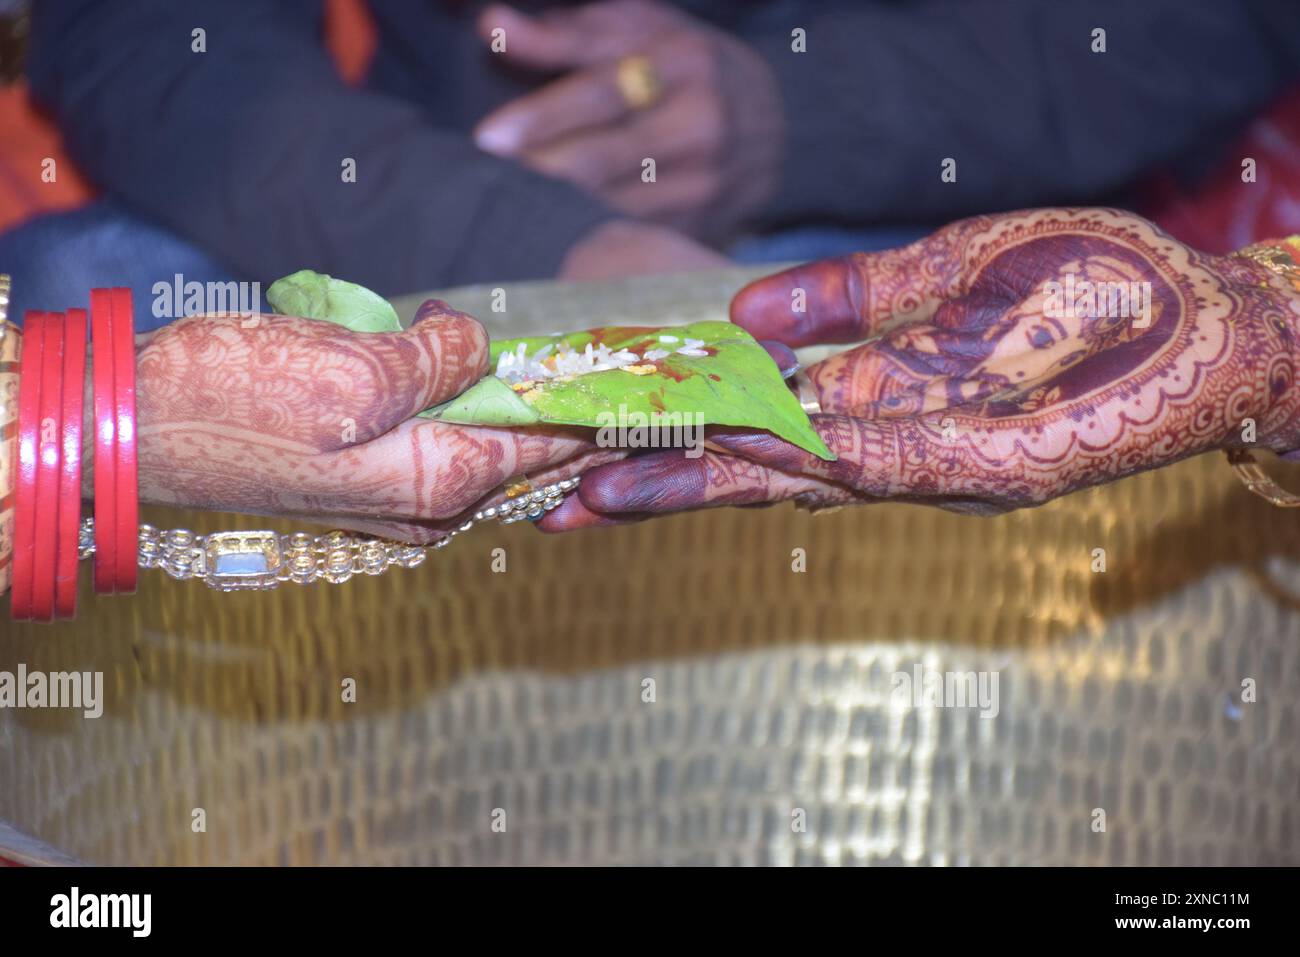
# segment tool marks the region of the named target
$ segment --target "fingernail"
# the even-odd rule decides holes
[[[475,131],[474,138],[476,144],[481,150],[497,155],[510,155],[518,148],[518,134],[516,128],[505,124],[486,124]]]

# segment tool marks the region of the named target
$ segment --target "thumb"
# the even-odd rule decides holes
[[[730,309],[731,321],[746,329],[758,339],[774,340],[792,347],[856,341],[863,338],[855,257],[840,257],[800,265],[749,283],[734,296]]]
[[[487,332],[477,319],[450,306],[442,300],[430,299],[421,305],[411,326],[399,334],[414,346],[419,357],[419,373],[409,391],[411,415],[458,395],[480,379],[488,370],[489,342]]]
[[[343,447],[369,441],[386,433],[422,411],[460,393],[479,380],[488,369],[488,336],[479,321],[439,300],[427,300],[418,310],[415,322],[406,330],[390,333],[346,333],[346,349],[370,374],[356,377],[349,385],[349,418],[341,439]],[[332,441],[328,448],[342,447]]]

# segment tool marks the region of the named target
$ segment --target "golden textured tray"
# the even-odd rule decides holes
[[[136,598],[96,598],[84,587],[78,621],[53,627],[0,625],[0,669],[103,670],[106,712],[96,720],[69,711],[0,711],[0,820],[83,861],[125,864],[660,863],[1300,863],[1300,748],[1296,743],[1300,673],[1300,544],[1294,518],[1249,495],[1212,455],[1026,512],[979,520],[913,506],[883,505],[814,517],[788,508],[719,511],[557,538],[521,526],[477,528],[418,569],[332,586],[225,595],[146,571]],[[511,285],[506,316],[491,315],[485,289],[451,291],[444,298],[510,330],[718,318],[744,273],[738,272],[592,286]],[[891,675],[923,669],[998,673],[998,717],[891,702]],[[266,527],[264,519],[154,511],[146,520],[195,528]],[[490,571],[494,547],[507,549],[507,572]],[[793,548],[807,551],[807,573],[791,571]],[[356,703],[342,702],[341,683],[355,678]],[[1242,680],[1256,681],[1257,701],[1242,702]],[[1093,549],[1106,549],[1106,572],[1093,572]]]

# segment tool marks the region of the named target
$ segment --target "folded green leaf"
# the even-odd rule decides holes
[[[462,424],[472,424],[502,426],[533,425],[543,421],[542,416],[531,407],[505,382],[495,376],[489,375],[454,399],[418,414],[423,417]]]
[[[335,322],[357,332],[393,332],[402,330],[397,313],[386,299],[363,287],[308,270],[302,270],[272,283],[266,295],[273,308],[282,314]]]
[[[698,322],[690,325],[660,328],[607,327],[560,335],[494,341],[490,356],[498,371],[451,401],[421,414],[427,417],[463,424],[494,425],[524,425],[536,422],[601,428],[643,416],[652,423],[675,424],[673,417],[684,417],[683,425],[723,425],[767,430],[826,460],[834,460],[770,356],[744,329],[726,322]],[[581,371],[589,364],[598,371]]]
[[[675,327],[605,327],[567,334],[499,340],[491,344],[491,361],[497,370],[456,398],[419,414],[442,421],[469,425],[522,426],[544,423],[600,428],[628,423],[686,427],[716,425],[764,429],[826,460],[834,460],[770,356],[744,329],[726,322],[701,322]],[[393,332],[401,329],[396,313],[385,299],[362,287],[305,269],[272,284],[266,296],[280,313],[335,322],[358,332]]]

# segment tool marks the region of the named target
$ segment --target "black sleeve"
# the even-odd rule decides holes
[[[311,0],[267,0],[235,5],[207,0],[43,0],[35,6],[28,72],[33,93],[57,118],[71,155],[96,184],[250,276],[269,280],[304,267],[329,272],[391,295],[455,283],[552,276],[571,243],[613,213],[578,189],[479,152],[463,133],[436,128],[414,104],[347,87],[339,80],[321,43],[321,5]],[[356,182],[344,181],[346,160],[355,161]],[[205,53],[196,50],[195,30],[204,30]]]
[[[829,10],[816,4],[782,4],[750,22],[747,35],[777,72],[788,115],[788,149],[781,191],[767,215],[774,221],[818,219],[942,221],[975,212],[1053,203],[1094,201],[1157,165],[1175,160],[1204,143],[1225,143],[1234,129],[1300,76],[1300,3],[1289,0],[925,0]],[[792,52],[791,30],[806,30],[806,53]],[[940,167],[949,158],[956,160],[956,183],[943,182]],[[1105,52],[1093,52],[1096,29],[1104,30]]]

